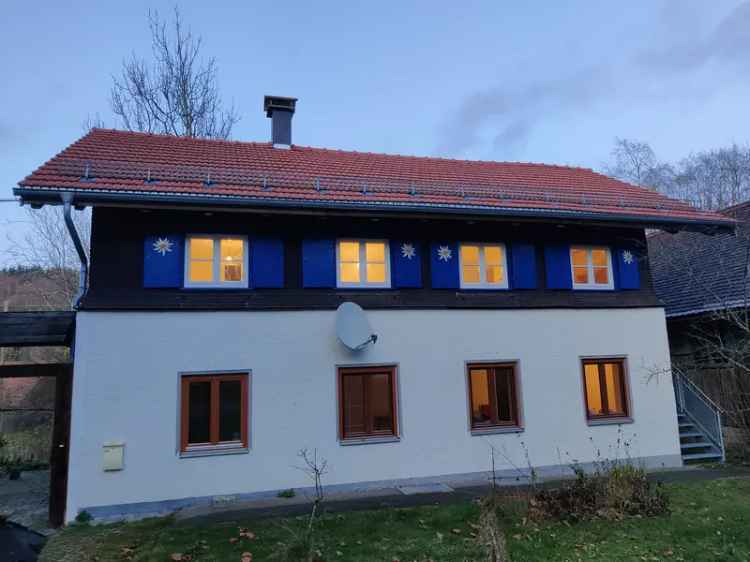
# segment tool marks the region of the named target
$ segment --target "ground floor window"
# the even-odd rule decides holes
[[[629,417],[629,408],[624,363],[624,359],[583,359],[583,370],[587,416],[591,420],[625,417]]]
[[[396,368],[392,366],[380,367],[340,368],[338,372],[339,380],[339,400],[340,436],[342,440],[393,437],[398,435],[397,429]]]
[[[181,381],[181,451],[185,452],[215,447],[248,447],[248,374],[199,374],[197,375],[183,375]]]
[[[514,363],[482,363],[468,365],[468,380],[471,414],[471,429],[476,430],[507,427],[520,427],[520,421],[516,375],[516,367]]]

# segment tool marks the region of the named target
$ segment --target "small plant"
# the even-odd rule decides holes
[[[276,556],[287,562],[319,562],[323,561],[321,551],[317,548],[316,539],[317,526],[324,497],[322,478],[327,472],[327,460],[318,456],[317,448],[311,452],[307,449],[301,449],[297,455],[303,462],[303,466],[297,467],[310,477],[314,485],[314,499],[305,525],[302,529],[291,526],[285,526],[291,537],[287,542],[282,544]]]
[[[86,510],[81,510],[83,511],[79,511],[75,518],[76,523],[84,525],[89,524],[93,519],[92,515]]]
[[[292,488],[280,491],[277,493],[277,497],[282,498],[292,498],[296,496],[296,491]]]
[[[505,537],[500,522],[498,515],[502,508],[497,488],[497,483],[495,461],[495,448],[490,445],[491,483],[489,494],[480,501],[480,514],[477,527],[477,542],[485,552],[488,562],[506,562],[508,557]]]

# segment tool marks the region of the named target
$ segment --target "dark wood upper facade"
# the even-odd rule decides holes
[[[124,207],[94,207],[93,212],[91,251],[90,286],[80,305],[81,310],[334,310],[341,302],[351,300],[368,309],[486,309],[561,308],[623,308],[660,306],[653,290],[645,250],[640,252],[637,259],[640,276],[639,288],[627,290],[592,291],[548,288],[546,280],[545,248],[551,244],[578,244],[645,249],[644,229],[570,221],[564,224],[549,222],[514,222],[504,219],[408,216],[321,214],[288,214],[192,211],[172,209],[139,209]],[[432,241],[449,239],[459,242],[520,242],[533,245],[536,264],[536,288],[497,290],[438,289],[431,286],[430,259],[421,259],[422,281],[420,288],[356,289],[326,288],[307,288],[302,285],[302,240],[321,237],[335,239],[342,238],[409,239],[426,253]],[[241,235],[273,237],[283,241],[283,287],[274,289],[238,288],[227,289],[144,288],[144,238],[164,232]]]

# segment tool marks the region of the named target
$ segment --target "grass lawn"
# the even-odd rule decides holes
[[[750,561],[750,479],[738,479],[671,485],[667,489],[671,499],[672,515],[653,518],[634,518],[621,521],[595,521],[573,525],[550,523],[538,526],[524,525],[521,517],[509,517],[505,529],[512,561],[576,561],[580,560],[625,561],[683,560],[692,562],[707,561]],[[191,553],[195,562],[240,562],[242,552],[252,552],[254,562],[273,559],[279,543],[288,539],[289,533],[283,525],[302,525],[300,519],[241,521],[204,526],[178,525],[170,517],[133,523],[102,526],[73,526],[56,535],[46,547],[40,560],[46,562],[169,561],[172,553]],[[320,524],[319,545],[325,561],[442,561],[483,560],[472,536],[479,508],[472,503],[450,505],[354,512],[341,515],[325,515]],[[239,539],[238,527],[247,527],[256,537]]]

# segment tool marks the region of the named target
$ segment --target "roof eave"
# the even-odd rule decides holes
[[[120,191],[50,187],[28,187],[20,186],[13,189],[21,203],[30,205],[61,204],[60,194],[65,193],[75,194],[75,206],[148,204],[157,207],[169,206],[230,208],[234,210],[272,208],[294,210],[310,209],[348,211],[380,211],[451,215],[497,216],[510,218],[580,220],[611,222],[647,228],[683,229],[710,232],[734,229],[734,220],[689,219],[676,217],[657,217],[635,214],[629,215],[601,212],[586,212],[558,209],[543,209],[512,207],[495,207],[466,204],[449,206],[444,204],[387,202],[378,201],[366,202],[309,201],[290,198],[273,198],[226,196],[212,194],[160,193],[137,191]]]

